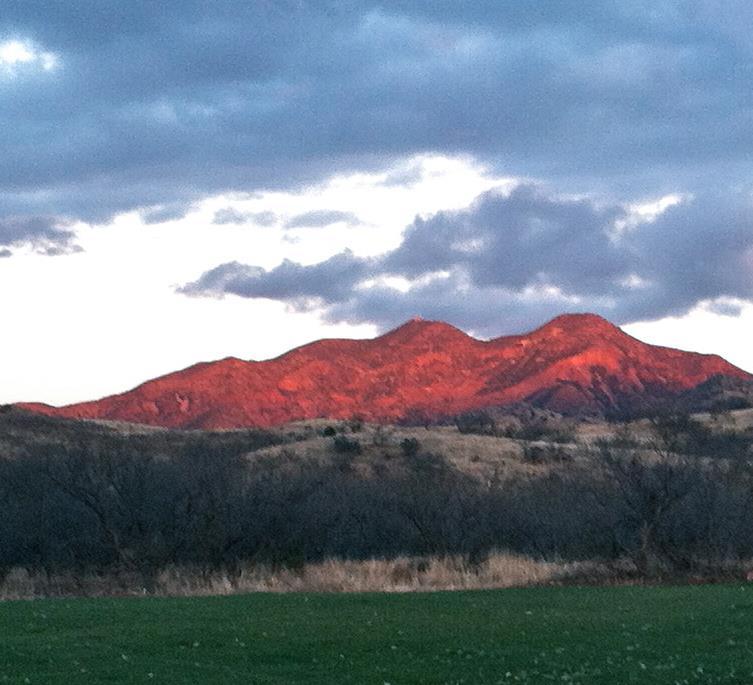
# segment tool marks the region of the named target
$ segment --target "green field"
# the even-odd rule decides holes
[[[687,587],[557,588],[391,595],[262,594],[213,598],[165,599],[158,598],[50,600],[0,603],[0,683],[365,683],[400,685],[408,683],[583,683],[596,684],[753,683],[753,588],[736,586],[693,586]]]

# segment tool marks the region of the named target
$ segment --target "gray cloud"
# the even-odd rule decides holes
[[[742,306],[740,302],[737,302],[722,299],[718,300],[714,300],[708,303],[707,308],[712,312],[721,316],[736,317],[740,315],[742,311]]]
[[[286,260],[270,271],[260,267],[244,265],[237,262],[223,264],[205,273],[195,282],[183,286],[178,292],[189,295],[221,295],[228,293],[246,297],[284,300],[300,309],[309,309],[347,298],[356,284],[369,277],[370,261],[355,257],[349,250],[320,263],[306,266]]]
[[[11,256],[12,252],[9,247],[31,246],[36,252],[50,256],[57,256],[81,250],[75,243],[75,233],[65,228],[70,224],[67,220],[56,217],[40,216],[23,216],[21,217],[0,217],[0,248],[3,248],[0,256],[5,257]]]
[[[748,77],[753,67],[753,6],[744,0],[729,0],[723,13],[711,0],[537,2],[502,3],[488,0],[470,3],[401,1],[336,3],[167,0],[159,3],[74,0],[53,5],[43,0],[7,0],[0,18],[0,35],[27,37],[59,56],[59,68],[49,72],[26,70],[17,79],[0,78],[0,202],[13,216],[58,214],[104,222],[115,212],[142,207],[188,203],[208,193],[296,186],[345,170],[378,168],[421,151],[473,154],[503,173],[544,178],[569,191],[598,191],[620,197],[702,188],[711,177],[721,186],[750,176],[753,156],[753,94]]]
[[[326,227],[336,223],[342,222],[351,225],[355,225],[360,223],[359,219],[354,213],[334,210],[313,210],[293,217],[286,222],[286,228],[315,227]]]
[[[492,191],[479,197],[468,210],[440,213],[427,220],[418,218],[406,231],[402,245],[384,259],[385,271],[412,277],[440,270],[461,267],[476,285],[517,289],[538,284],[555,284],[566,290],[576,289],[584,294],[602,293],[614,279],[624,275],[628,268],[626,255],[610,238],[610,229],[623,212],[618,206],[598,210],[590,201],[565,201],[549,198],[531,186],[520,186],[508,196]]]
[[[12,256],[12,251],[6,248],[1,248],[0,251],[0,258],[6,258]]]
[[[366,288],[341,301],[332,303],[323,310],[323,318],[328,322],[374,323],[382,330],[387,330],[415,316],[420,316],[426,319],[447,321],[466,330],[481,335],[491,336],[528,330],[564,312],[604,311],[603,301],[593,299],[585,306],[553,298],[529,296],[501,288],[477,288],[469,285],[463,275],[456,273],[447,278],[441,278],[415,286],[406,293],[385,287]]]
[[[735,194],[702,194],[695,200],[670,207],[655,222],[643,224],[625,239],[635,266],[633,271],[645,279],[649,286],[636,292],[636,296],[622,305],[621,316],[632,319],[655,318],[661,315],[684,313],[700,301],[721,298],[736,298],[753,301],[753,205],[750,192]],[[720,312],[725,308],[720,302],[716,310]]]
[[[247,212],[241,211],[232,207],[226,207],[216,211],[213,218],[213,223],[217,225],[237,224],[238,225],[250,222],[262,226],[266,227],[274,225],[279,222],[279,217],[275,213],[270,211],[256,212]]]
[[[177,202],[149,207],[141,210],[141,217],[144,223],[148,225],[162,223],[170,221],[181,220],[191,210],[192,206],[190,203],[183,203]]]
[[[382,181],[382,185],[389,187],[413,186],[419,183],[424,177],[424,170],[421,164],[415,163],[414,164],[402,165],[392,171],[387,173]]]
[[[493,190],[482,195],[465,211],[441,212],[427,219],[418,218],[406,229],[401,246],[379,258],[361,259],[346,251],[318,264],[306,266],[287,261],[270,270],[233,263],[216,267],[182,290],[192,295],[233,293],[244,297],[278,299],[301,311],[320,310],[329,321],[372,322],[387,328],[413,315],[444,319],[480,333],[491,335],[523,329],[563,311],[596,311],[620,323],[682,314],[703,301],[720,313],[734,314],[736,310],[724,304],[730,299],[753,300],[753,206],[749,194],[705,195],[669,208],[654,221],[646,221],[619,233],[615,226],[627,216],[622,205],[598,205],[589,200],[562,199],[533,186],[520,186],[508,195]],[[413,284],[406,292],[367,281],[388,276],[403,276]]]

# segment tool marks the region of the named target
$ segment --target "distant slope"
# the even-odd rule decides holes
[[[705,355],[649,345],[634,339],[604,319],[592,314],[562,315],[529,334],[478,341],[447,323],[413,320],[373,340],[325,339],[299,347],[277,358],[259,362],[230,358],[198,365],[155,379],[123,394],[59,408],[30,403],[20,406],[45,414],[81,418],[103,418],[170,427],[209,429],[276,425],[300,419],[361,417],[373,422],[394,422],[418,416],[435,419],[474,409],[506,405],[523,401],[566,414],[618,412],[677,396],[716,376],[750,379],[750,375],[715,355]]]
[[[683,393],[678,399],[677,405],[685,408],[689,411],[724,411],[744,409],[753,407],[753,379],[749,379],[721,375],[717,375]]]

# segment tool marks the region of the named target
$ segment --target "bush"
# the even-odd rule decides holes
[[[420,442],[415,438],[409,437],[411,438],[406,438],[401,441],[400,446],[402,452],[405,457],[412,457],[418,454],[420,447]]]
[[[475,411],[458,415],[455,420],[455,424],[459,432],[465,434],[496,435],[496,427],[495,422],[491,416],[485,411]]]
[[[572,443],[575,439],[574,432],[571,427],[560,423],[550,425],[541,421],[528,422],[519,427],[511,428],[506,431],[505,435],[510,438],[524,441],[542,441],[558,443]]]
[[[363,428],[364,424],[364,420],[360,417],[353,417],[348,423],[348,427],[350,432],[355,433],[361,432]]]
[[[357,439],[352,439],[342,435],[338,435],[333,438],[333,447],[336,453],[343,454],[361,454],[362,448],[360,441]]]

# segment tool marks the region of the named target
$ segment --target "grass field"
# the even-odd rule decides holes
[[[410,683],[581,683],[596,684],[753,683],[753,588],[736,586],[562,588],[407,594],[261,594],[215,598],[50,600],[0,603],[0,683],[364,683],[400,685]]]

